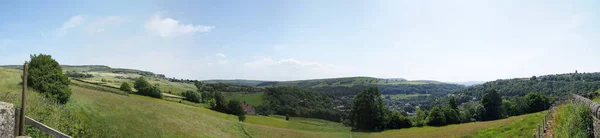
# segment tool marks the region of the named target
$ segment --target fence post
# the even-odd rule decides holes
[[[541,138],[542,136],[542,134],[540,132],[540,124],[538,124],[538,138]]]
[[[22,95],[21,110],[19,122],[19,136],[24,136],[24,121],[26,106],[26,95],[27,87],[28,69],[28,65],[26,62],[23,67],[23,81],[22,88],[23,86]]]
[[[15,107],[15,117],[14,115],[15,120],[14,135],[15,137],[19,135],[20,129],[20,109],[19,107]]]

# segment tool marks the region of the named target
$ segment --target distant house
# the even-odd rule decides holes
[[[250,105],[246,104],[244,101],[242,104],[243,109],[245,113],[251,115],[255,115],[256,113],[255,108]]]

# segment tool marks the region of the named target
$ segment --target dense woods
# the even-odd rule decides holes
[[[266,108],[267,113],[272,113],[280,115],[286,115],[302,117],[315,118],[323,119],[338,122],[340,122],[342,117],[340,112],[334,109],[334,105],[332,102],[332,96],[326,94],[320,93],[316,93],[309,90],[296,87],[269,87],[271,88],[266,88],[263,97],[264,104],[262,108]]]

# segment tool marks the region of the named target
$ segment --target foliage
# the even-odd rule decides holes
[[[54,98],[58,100],[62,104],[66,103],[69,99],[71,95],[71,90],[68,86],[70,82],[68,76],[64,75],[61,67],[58,62],[53,59],[50,55],[46,55],[42,54],[36,55],[35,54],[30,56],[31,58],[28,68],[28,73],[27,84],[31,87],[48,97]]]
[[[549,98],[546,96],[540,93],[536,92],[530,92],[525,96],[526,102],[528,106],[528,110],[526,110],[530,113],[536,112],[548,109],[549,108],[551,104]]]
[[[499,119],[503,117],[502,103],[502,99],[500,95],[494,90],[492,90],[485,95],[484,95],[481,102],[485,110],[485,111],[482,118],[484,119],[482,120],[492,120]]]
[[[66,71],[66,73],[65,73],[68,77],[79,78],[92,78],[95,77],[91,74],[75,72],[76,71]]]
[[[123,82],[120,87],[120,90],[127,92],[132,92],[133,91],[129,83],[125,82]]]
[[[461,106],[460,112],[461,118],[461,122],[470,122],[481,121],[482,119],[483,114],[485,111],[484,107],[479,103],[477,102],[466,102],[468,103],[463,103]]]
[[[383,105],[383,101],[381,97],[381,94],[377,88],[370,88],[363,91],[356,95],[354,100],[352,109],[350,114],[350,118],[353,129],[357,130],[366,131],[379,131],[383,129],[382,124],[384,120],[384,111],[388,109]]]
[[[316,118],[339,122],[341,119],[341,115],[339,111],[334,109],[334,105],[331,96],[321,93],[316,93],[309,90],[296,87],[270,87],[265,89],[265,91],[263,94],[263,105],[275,114],[282,115],[288,114],[291,116],[295,116],[312,118]]]
[[[562,105],[557,108],[556,112],[556,117],[554,118],[555,126],[555,133],[556,137],[576,137],[578,138],[593,137],[593,119],[590,113],[591,112],[590,108],[586,105],[578,104],[565,104],[567,105]]]
[[[518,78],[492,81],[458,90],[454,93],[460,93],[472,96],[478,99],[485,93],[492,90],[496,90],[500,95],[506,97],[525,96],[529,92],[541,92],[543,95],[557,97],[566,97],[573,93],[581,95],[587,95],[600,88],[600,73],[568,73],[566,74],[562,74],[538,76],[535,80]]]
[[[503,100],[502,105],[502,109],[504,109],[504,114],[508,116],[512,116],[519,115],[519,112],[517,110],[517,106],[512,102],[508,100]]]
[[[446,118],[444,112],[442,108],[438,106],[437,106],[433,108],[429,111],[429,114],[426,119],[427,125],[432,126],[441,126],[446,125]]]
[[[186,100],[197,103],[199,103],[201,100],[200,94],[196,93],[198,92],[190,91],[185,91],[187,92],[183,92],[182,95],[185,99]]]
[[[415,126],[420,127],[424,126],[427,122],[426,123],[427,113],[428,115],[427,111],[424,111],[420,109],[417,109],[416,112],[416,116],[413,117],[412,124]]]
[[[245,113],[243,108],[241,104],[238,100],[230,100],[228,103],[227,107],[228,113],[229,114],[237,115],[239,121],[244,121],[245,119]]]
[[[227,113],[227,107],[226,102],[228,101],[226,101],[221,93],[222,92],[214,92],[214,96],[215,104],[214,108],[212,108],[213,110],[225,113]]]
[[[393,129],[408,128],[412,126],[411,121],[406,117],[402,115],[398,112],[394,111],[389,111],[389,109],[386,113],[386,119],[385,117],[386,123],[386,129]]]
[[[156,98],[162,98],[162,95],[163,97],[161,90],[157,87],[159,86],[153,86],[148,83],[145,78],[141,77],[140,77],[135,80],[134,87],[137,90],[137,94],[141,95],[148,96]]]

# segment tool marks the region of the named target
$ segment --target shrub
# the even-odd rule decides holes
[[[245,115],[245,113],[242,106],[241,107],[241,103],[237,100],[230,100],[228,103],[227,109],[229,114],[238,115],[238,116],[243,115]]]
[[[540,93],[536,92],[530,92],[525,96],[526,102],[528,106],[528,112],[531,113],[545,110],[545,109],[549,108],[550,104],[549,98],[546,96]]]
[[[444,114],[443,109],[442,110],[439,106],[435,106],[437,107],[432,108],[426,120],[427,120],[427,125],[432,126],[441,126],[446,125],[446,118]]]
[[[130,84],[126,82],[123,82],[121,86],[120,85],[120,90],[127,92],[132,92],[132,90]]]
[[[161,90],[157,87],[159,86],[153,86],[148,83],[143,77],[138,77],[140,78],[137,78],[134,84],[134,88],[138,90],[137,94],[147,96],[158,98],[162,98],[162,95],[163,97]]]
[[[405,117],[398,112],[394,111],[389,111],[391,112],[386,112],[390,115],[387,115],[387,121],[386,128],[389,129],[394,129],[407,128],[411,127],[411,123],[409,119]]]
[[[197,92],[191,91],[185,91],[187,92],[183,92],[182,95],[186,98],[184,99],[192,102],[199,103],[201,100],[200,96]]]
[[[31,57],[28,68],[28,73],[27,84],[31,87],[47,96],[58,100],[58,102],[63,104],[67,102],[71,95],[71,90],[68,86],[70,82],[67,75],[63,74],[63,71],[61,67],[58,62],[53,59],[50,55],[46,55],[42,54],[36,55],[35,54],[29,57]]]

